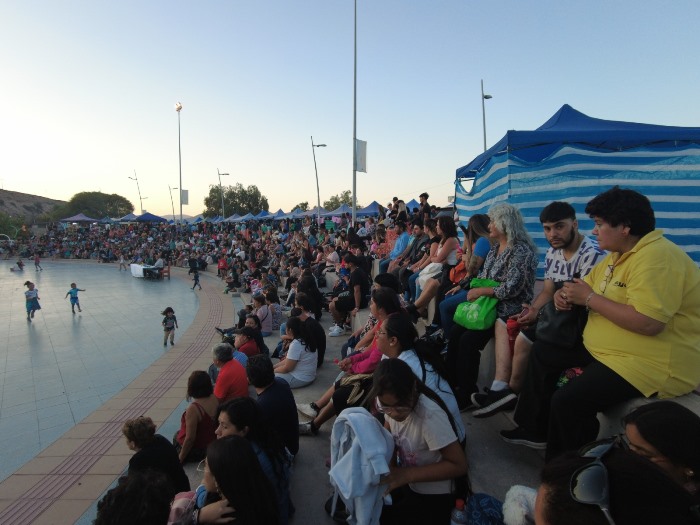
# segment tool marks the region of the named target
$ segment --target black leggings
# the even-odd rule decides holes
[[[414,492],[407,485],[391,492],[392,500],[392,506],[384,505],[380,520],[381,525],[408,525],[445,524],[450,523],[451,511],[455,504],[456,495],[450,494],[422,494]]]
[[[481,352],[494,334],[494,327],[484,330],[469,330],[455,324],[450,331],[446,363],[450,377],[450,383],[455,385],[455,394],[459,406],[464,407],[469,401],[471,394],[478,391],[477,382],[479,371]]]

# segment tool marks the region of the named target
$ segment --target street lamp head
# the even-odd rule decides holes
[[[314,145],[314,147],[327,147],[327,145],[325,144],[318,144]]]
[[[229,173],[221,173],[218,175],[223,176],[229,176]]]
[[[494,98],[491,96],[493,95],[484,94],[483,97],[486,100]]]
[[[182,105],[180,102],[176,102],[175,105],[175,111],[179,113],[182,109],[183,106]]]
[[[138,179],[129,176],[127,177],[131,180],[136,180]]]

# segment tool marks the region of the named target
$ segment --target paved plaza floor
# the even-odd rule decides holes
[[[132,452],[127,449],[120,429],[124,420],[140,415],[151,416],[168,439],[178,427],[185,405],[186,380],[192,370],[205,369],[211,363],[211,345],[218,340],[213,326],[231,326],[236,310],[244,304],[240,298],[222,294],[222,284],[210,271],[202,275],[202,291],[193,292],[185,269],[173,269],[172,279],[154,282],[133,278],[129,272],[118,272],[116,265],[91,262],[46,260],[43,272],[36,272],[30,263],[22,273],[9,271],[12,261],[0,261],[0,386],[0,520],[8,524],[90,524],[95,517],[97,501],[125,469]],[[535,486],[543,457],[536,451],[507,445],[498,438],[497,430],[513,426],[506,415],[500,414],[484,421],[464,415],[472,480],[475,489],[501,498],[513,483]],[[329,440],[332,425],[329,421],[317,437],[302,437],[290,489],[297,511],[294,523],[333,523],[322,509],[330,490],[325,459],[330,455]],[[330,338],[325,363],[313,385],[294,391],[298,402],[314,401],[331,384],[338,370],[331,361],[339,356],[344,337]],[[161,311],[167,306],[174,307],[180,327],[174,347],[162,348]],[[23,284],[27,279],[36,283],[42,307],[31,324],[26,321]],[[87,291],[79,293],[83,312],[73,315],[65,295],[72,281]],[[186,467],[193,485],[199,482],[193,466]],[[327,313],[321,323],[327,328],[330,324]],[[266,343],[272,348],[277,339],[274,335]]]

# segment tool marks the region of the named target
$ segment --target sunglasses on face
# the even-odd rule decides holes
[[[580,457],[595,459],[592,463],[585,465],[574,472],[570,481],[570,494],[575,501],[584,504],[595,505],[599,507],[610,525],[615,525],[609,506],[609,479],[607,469],[601,459],[614,448],[625,447],[619,435],[609,439],[591,443],[579,450]]]

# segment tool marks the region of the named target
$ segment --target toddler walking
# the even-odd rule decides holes
[[[78,292],[82,291],[86,291],[85,289],[81,289],[77,288],[76,283],[71,283],[70,288],[66,295],[64,299],[70,296],[70,302],[73,314],[75,314],[75,307],[77,306],[79,312],[83,312],[80,305],[78,296]]]
[[[31,322],[34,317],[35,311],[40,310],[41,308],[39,301],[38,291],[35,287],[34,283],[27,281],[23,284],[29,289],[24,292],[26,301],[27,321]]]
[[[164,329],[164,346],[165,348],[169,337],[171,346],[174,346],[174,337],[175,329],[179,328],[176,317],[174,311],[172,307],[167,307],[161,314],[165,316],[162,322],[162,325]]]
[[[200,291],[202,289],[199,278],[199,274],[198,270],[195,269],[193,272],[193,279],[194,283],[192,289],[193,290],[198,286]]]

